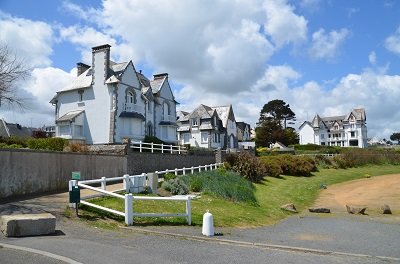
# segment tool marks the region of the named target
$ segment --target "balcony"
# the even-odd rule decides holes
[[[124,106],[124,111],[129,112],[135,112],[140,113],[144,112],[144,107],[141,107],[135,104],[131,103],[125,103]]]

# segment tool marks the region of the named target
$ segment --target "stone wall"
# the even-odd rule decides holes
[[[116,177],[125,174],[127,170],[126,156],[85,154],[58,152],[52,152],[28,150],[8,149],[0,149],[0,198],[45,192],[56,191],[67,191],[68,187],[68,182],[71,178],[71,172],[80,170],[82,179],[95,179],[103,177]]]
[[[130,152],[128,155],[127,165],[128,169],[128,173],[131,175],[164,170],[169,169],[181,168],[185,167],[187,168],[202,165],[214,164],[216,161],[216,156],[212,152],[207,155],[203,154],[201,155],[189,154],[185,155],[173,154],[151,153]]]

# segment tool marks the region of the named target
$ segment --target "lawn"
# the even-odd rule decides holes
[[[213,214],[215,227],[253,227],[273,224],[291,214],[280,209],[281,205],[287,203],[294,203],[298,210],[301,211],[311,205],[317,197],[320,190],[321,184],[331,185],[337,183],[362,178],[368,176],[375,176],[389,174],[400,173],[400,166],[388,165],[382,166],[366,166],[357,168],[345,169],[322,169],[318,172],[314,172],[312,176],[308,177],[282,176],[278,178],[267,177],[263,182],[255,185],[255,194],[258,204],[233,202],[208,195],[201,195],[201,197],[192,201],[192,225],[202,225],[202,215],[208,210]],[[142,213],[145,212],[168,212],[172,213],[177,212],[181,213],[185,211],[185,202],[149,201],[138,201],[134,203],[134,211]],[[135,224],[148,225],[183,225],[187,224],[185,218],[134,218]],[[120,211],[124,211],[123,207],[124,205],[122,200],[111,198],[99,198],[92,201],[97,204],[109,207]],[[117,219],[123,223],[122,217],[114,217]],[[82,208],[91,211],[87,206]],[[112,215],[107,214],[108,218]]]

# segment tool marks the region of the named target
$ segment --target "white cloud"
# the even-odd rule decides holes
[[[0,41],[6,44],[16,53],[18,57],[23,59],[26,64],[30,67],[37,66],[47,66],[51,65],[51,61],[49,57],[52,53],[53,35],[53,31],[50,25],[40,21],[34,21],[26,19],[14,17],[0,11]]]
[[[368,57],[370,64],[375,65],[377,60],[375,51],[374,51],[370,52],[370,53]]]
[[[326,34],[324,29],[320,29],[312,34],[312,45],[309,51],[310,56],[314,59],[326,59],[330,60],[334,59],[338,52],[338,50],[350,33],[349,29],[343,28],[338,31],[333,30]]]
[[[398,55],[400,55],[400,25],[395,32],[393,34],[386,38],[385,43],[385,47],[390,51]]]
[[[267,16],[267,20],[265,24],[265,29],[267,33],[271,36],[275,44],[279,47],[283,46],[284,44],[293,43],[304,42],[307,38],[307,20],[302,16],[300,16],[294,13],[294,7],[290,5],[284,0],[279,0],[275,1],[265,1],[263,5],[266,11]]]

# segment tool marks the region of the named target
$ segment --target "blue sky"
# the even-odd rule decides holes
[[[317,113],[323,116],[347,114],[353,107],[365,107],[369,137],[388,138],[391,133],[400,131],[400,114],[397,110],[400,97],[400,2],[392,0],[375,1],[311,0],[198,1],[162,0],[156,1],[124,0],[102,1],[47,1],[0,0],[0,40],[12,48],[32,69],[32,76],[20,85],[19,93],[27,99],[27,110],[1,106],[0,114],[6,121],[38,126],[51,124],[54,120],[52,106],[48,103],[53,95],[74,78],[76,62],[91,63],[91,47],[107,43],[111,44],[111,57],[118,62],[132,60],[137,70],[141,69],[150,78],[154,73],[168,72],[172,83],[176,99],[181,103],[180,109],[189,111],[199,104],[216,105],[233,104],[237,121],[245,121],[254,126],[263,105],[272,99],[284,99],[296,114],[299,123],[311,118]]]

